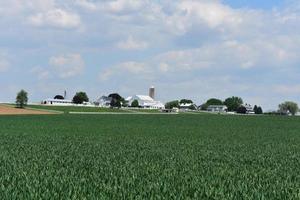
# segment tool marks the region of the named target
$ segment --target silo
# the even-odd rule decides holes
[[[149,96],[153,99],[155,99],[155,89],[153,85],[151,88],[150,86],[149,92]]]

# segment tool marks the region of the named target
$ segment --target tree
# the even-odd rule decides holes
[[[165,108],[168,109],[179,108],[179,101],[177,100],[172,101],[168,102],[165,104]]]
[[[53,98],[55,99],[64,100],[64,97],[61,95],[57,95]]]
[[[24,90],[23,89],[19,92],[18,93],[16,99],[16,103],[18,108],[24,108],[25,105],[27,105],[28,99],[28,93]]]
[[[224,104],[222,100],[214,98],[210,98],[212,99],[206,100],[208,101],[200,106],[201,110],[207,110],[208,106],[213,105],[222,105]]]
[[[188,99],[182,99],[181,101],[180,99],[180,104],[193,104],[193,101]]]
[[[253,111],[254,109],[255,114],[263,114],[263,111],[261,107],[256,105],[255,104]]]
[[[237,113],[244,114],[248,113],[247,112],[247,111],[246,107],[242,106],[241,106],[237,109]]]
[[[243,102],[242,98],[238,97],[233,97],[235,96],[231,97],[230,97],[225,100],[224,103],[227,106],[228,110],[229,111],[237,111],[239,107],[243,104]]]
[[[131,107],[139,107],[139,103],[138,100],[135,100],[131,103]]]
[[[299,108],[297,104],[297,103],[289,101],[287,101],[279,105],[279,112],[282,114],[287,114],[292,113],[290,114],[294,115],[298,112]]]
[[[89,99],[86,93],[84,92],[77,92],[73,98],[73,103],[78,104],[82,104],[84,102],[88,102],[89,100]]]
[[[210,98],[212,99],[207,100],[206,104],[209,106],[210,105],[223,105],[223,101],[219,99],[214,98]]]
[[[258,106],[256,104],[253,109],[255,113],[256,114],[257,114]]]
[[[201,105],[200,108],[202,110],[207,110],[207,109],[209,105],[205,103]]]
[[[257,113],[254,114],[263,114],[263,111],[261,107],[258,107],[257,109]]]
[[[115,107],[120,108],[122,106],[122,102],[124,104],[126,103],[124,98],[117,93],[113,93],[108,96],[108,97],[112,98],[110,105],[111,107]]]

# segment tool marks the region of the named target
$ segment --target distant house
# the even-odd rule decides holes
[[[212,112],[227,112],[228,109],[227,106],[223,105],[210,105],[209,107],[208,105],[207,111]]]
[[[52,105],[63,106],[74,105],[72,101],[73,100],[59,99],[52,99],[51,98],[43,100],[42,104],[48,105]]]
[[[255,114],[255,112],[252,106],[251,105],[246,103],[247,104],[243,105],[246,109],[246,114]]]
[[[111,97],[103,96],[98,99],[97,100],[95,103],[95,105],[102,107],[110,107],[110,106],[112,99]]]
[[[183,103],[179,105],[180,109],[183,110],[190,110],[191,108],[195,108],[196,110],[197,106],[195,104],[191,103]]]
[[[135,96],[131,96],[127,98],[126,99],[126,100],[130,106],[134,100],[137,100],[141,108],[156,109],[163,109],[165,108],[164,104],[159,101],[154,100],[154,99],[149,96],[143,95],[133,95]]]

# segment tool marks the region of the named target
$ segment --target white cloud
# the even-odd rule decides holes
[[[105,3],[102,4],[102,8],[106,10],[107,11],[115,13],[127,13],[135,11],[139,11],[145,3],[147,1],[129,0],[117,0],[113,1],[109,1]]]
[[[39,80],[45,80],[49,79],[50,75],[51,77],[49,70],[45,68],[39,67],[35,67],[31,69],[31,73],[33,73],[38,79]]]
[[[42,26],[49,26],[61,28],[78,28],[81,24],[81,20],[80,16],[75,13],[70,12],[62,9],[54,9],[43,13],[39,13],[31,16],[28,19],[30,23],[31,24],[35,26],[41,27]]]
[[[128,62],[120,63],[120,64],[107,68],[101,71],[99,75],[100,80],[104,81],[108,80],[113,77],[121,75],[125,73],[126,74],[137,75],[141,77],[144,77],[144,74],[148,74],[149,73],[149,69],[148,68],[144,63],[130,61]]]
[[[55,70],[55,72],[54,73],[61,78],[64,78],[62,79],[73,77],[82,74],[85,68],[85,63],[80,54],[66,54],[68,55],[64,55],[53,57],[51,57],[49,63],[53,70]]]
[[[96,11],[98,8],[96,4],[90,1],[86,0],[76,0],[75,3],[77,5],[85,9],[92,11]]]
[[[116,46],[120,49],[125,50],[142,50],[147,48],[148,47],[148,43],[143,41],[136,40],[131,36],[130,35],[126,41],[122,41],[118,42]]]

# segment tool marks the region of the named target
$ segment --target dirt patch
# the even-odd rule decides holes
[[[54,113],[44,111],[40,111],[27,109],[21,109],[8,106],[4,105],[0,105],[0,115],[41,115],[52,114],[56,114]]]

